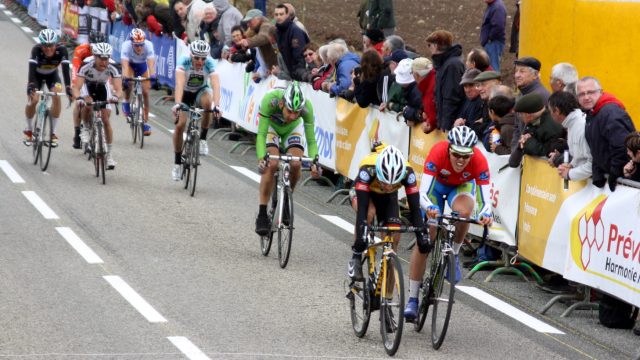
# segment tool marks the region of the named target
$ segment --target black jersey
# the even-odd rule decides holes
[[[70,85],[69,68],[70,62],[68,56],[68,51],[64,45],[57,45],[53,56],[49,57],[45,56],[44,52],[41,45],[37,45],[33,47],[29,61],[29,83],[36,83],[36,80],[39,75],[51,75],[57,71],[58,67],[62,65],[63,74],[65,85]]]

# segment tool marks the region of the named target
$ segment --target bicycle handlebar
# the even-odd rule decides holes
[[[52,92],[40,90],[33,92],[38,95],[51,96],[57,96],[61,97],[62,96],[66,96],[66,93],[58,92]]]
[[[392,225],[384,226],[370,225],[365,225],[365,229],[367,229],[372,232],[388,232],[405,233],[421,231],[425,231],[425,227],[421,227],[402,225]]]
[[[121,79],[123,80],[127,80],[136,82],[139,81],[150,81],[154,79],[154,78],[138,76],[136,77],[126,77]]]
[[[178,110],[178,111],[182,111],[191,112],[198,114],[209,113],[219,113],[219,111],[217,107],[213,109],[204,109],[196,107],[191,107],[187,105],[183,104],[181,104],[179,109]]]
[[[265,161],[270,160],[278,160],[288,162],[294,161],[307,162],[316,162],[316,159],[311,159],[313,158],[294,156],[289,154],[281,155],[276,155],[266,154],[264,158]]]

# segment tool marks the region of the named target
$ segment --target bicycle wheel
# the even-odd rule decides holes
[[[137,98],[136,104],[137,106],[137,115],[136,120],[137,128],[140,144],[140,148],[142,149],[144,145],[144,137],[143,110],[143,101],[142,94],[138,94],[136,98]]]
[[[370,263],[368,253],[365,251],[362,262],[362,268],[365,272],[363,281],[353,281],[348,295],[350,307],[351,320],[353,329],[356,336],[360,338],[366,334],[370,320],[371,310],[371,304],[372,284],[369,275]]]
[[[130,124],[131,129],[132,141],[133,144],[136,144],[137,141],[138,129],[137,130],[138,125],[137,121],[138,105],[136,104],[136,100],[135,96],[133,100],[130,104],[130,113],[127,119]]]
[[[414,329],[418,332],[420,332],[425,324],[429,308],[432,304],[433,295],[432,279],[438,267],[433,264],[435,263],[439,263],[441,255],[440,247],[437,241],[436,244],[429,255],[427,265],[428,274],[426,273],[421,285],[419,299],[420,299],[419,314],[418,318],[414,323]]]
[[[52,149],[52,134],[53,136],[52,121],[49,111],[47,110],[44,115],[41,131],[41,142],[39,153],[40,167],[42,171],[46,171],[49,163]],[[44,148],[41,144],[45,144]]]
[[[277,206],[277,175],[275,178],[275,183],[272,195],[271,203],[271,207],[268,213],[270,220],[271,228],[268,234],[260,237],[261,239],[261,251],[263,256],[268,256],[271,246],[273,238],[274,233],[273,228]]]
[[[184,189],[188,189],[190,179],[191,171],[191,139],[189,134],[183,144],[182,159],[182,178],[184,181]]]
[[[97,149],[96,156],[96,167],[97,177],[101,175],[102,179],[102,185],[106,184],[105,162],[105,158],[106,152],[105,147],[106,147],[103,127],[101,123],[97,123],[97,140],[96,145]]]
[[[380,327],[385,349],[388,355],[393,356],[396,352],[400,344],[401,340],[404,322],[404,280],[401,266],[395,253],[391,253],[386,256],[386,270],[384,274],[383,283],[383,290],[380,296],[381,327]]]
[[[285,188],[284,190],[283,211],[283,221],[281,221],[282,225],[278,229],[278,250],[279,264],[281,268],[286,268],[289,259],[293,234],[293,202],[291,190],[290,188]],[[285,211],[288,207],[288,218],[287,220]],[[288,223],[284,223],[288,221]]]
[[[33,163],[34,165],[37,164],[40,158],[40,154],[42,150],[42,140],[41,131],[42,127],[43,117],[40,112],[36,117],[36,121],[34,123],[32,139]]]
[[[191,169],[192,173],[191,188],[190,194],[193,198],[195,192],[196,186],[197,178],[199,163],[199,142],[195,141],[192,146],[191,153],[192,151],[191,160],[192,158]]]
[[[452,308],[455,289],[455,285],[445,278],[451,279],[455,279],[455,259],[451,250],[441,249],[441,256],[431,282],[431,291],[433,305],[432,314],[432,345],[435,350],[439,349],[443,342],[446,334],[450,318]],[[445,233],[443,230],[441,233]],[[437,241],[441,241],[439,238]]]

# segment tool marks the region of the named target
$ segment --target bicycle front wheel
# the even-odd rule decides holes
[[[370,320],[371,310],[371,298],[372,290],[371,280],[369,277],[369,272],[370,264],[369,257],[366,252],[362,262],[362,268],[365,272],[363,281],[353,281],[350,288],[350,292],[347,296],[349,300],[351,319],[353,329],[356,336],[360,338],[366,334]]]
[[[451,251],[443,251],[437,268],[431,282],[431,292],[433,305],[432,314],[432,345],[435,350],[439,349],[443,342],[447,331],[452,308],[454,301],[455,284],[448,279],[455,279],[455,257]]]
[[[289,259],[293,234],[293,202],[292,193],[290,188],[284,188],[284,197],[282,207],[282,214],[281,225],[278,230],[278,247],[279,263],[281,268],[285,268]]]
[[[143,105],[143,99],[142,94],[138,94],[136,97],[137,99],[136,103],[137,102],[136,106],[137,108],[137,112],[135,121],[137,125],[137,130],[140,142],[140,148],[142,149],[144,145],[144,135],[143,110],[144,112]]]
[[[135,101],[135,97],[134,100],[130,105],[130,113],[127,119],[130,123],[132,139],[132,143],[136,145],[138,133],[138,125],[137,120],[138,106]]]
[[[191,140],[188,135],[187,139],[183,142],[182,156],[182,160],[181,164],[182,168],[182,178],[184,181],[184,189],[187,189],[189,185],[191,172],[191,158],[190,160],[191,152]]]
[[[96,130],[97,135],[96,148],[97,148],[95,157],[96,161],[96,175],[98,178],[101,174],[102,180],[102,184],[105,185],[106,183],[105,163],[106,151],[106,147],[104,129],[102,123],[98,123]]]
[[[50,159],[52,148],[52,135],[53,137],[52,120],[49,111],[46,111],[43,119],[41,131],[40,130],[41,135],[40,148],[39,153],[40,167],[42,171],[46,171],[48,167]],[[45,144],[44,148],[41,144]]]
[[[191,189],[190,194],[193,198],[195,192],[197,179],[199,160],[199,143],[200,142],[196,141],[192,144],[191,151],[191,164],[192,173]]]
[[[380,297],[381,327],[381,332],[385,349],[388,355],[393,356],[397,351],[401,341],[404,322],[404,309],[405,305],[404,294],[404,281],[401,264],[400,264],[396,254],[392,253],[383,258],[386,263],[386,269],[383,276],[383,288]]]
[[[261,236],[261,251],[263,256],[268,256],[271,246],[273,238],[274,233],[273,228],[274,221],[277,208],[277,179],[274,184],[274,188],[272,192],[271,207],[269,211],[270,224],[271,224],[270,230],[268,234],[264,236]]]
[[[40,159],[40,154],[42,150],[42,137],[41,133],[42,127],[43,117],[40,112],[36,117],[34,125],[32,134],[32,138],[33,164],[37,164]]]

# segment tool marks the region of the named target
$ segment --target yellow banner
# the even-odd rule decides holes
[[[78,33],[78,9],[77,5],[70,3],[72,2],[65,1],[64,6],[63,23],[62,28],[64,33],[70,36],[75,39]]]
[[[524,156],[523,171],[521,183],[518,223],[518,248],[519,254],[537,265],[542,266],[548,239],[552,225],[564,200],[568,197],[586,186],[586,181],[569,181],[569,190],[564,190],[564,181],[557,173],[557,169],[550,167],[546,160]]]
[[[336,170],[342,174],[348,174],[356,146],[361,135],[366,125],[366,119],[370,108],[362,108],[343,99],[338,99],[336,109],[336,123],[335,127],[336,137]]]
[[[409,153],[409,161],[417,176],[418,184],[420,183],[423,172],[423,168],[426,157],[433,146],[439,141],[446,140],[446,134],[437,129],[429,134],[425,134],[422,130],[420,125],[415,125],[411,130]]]

